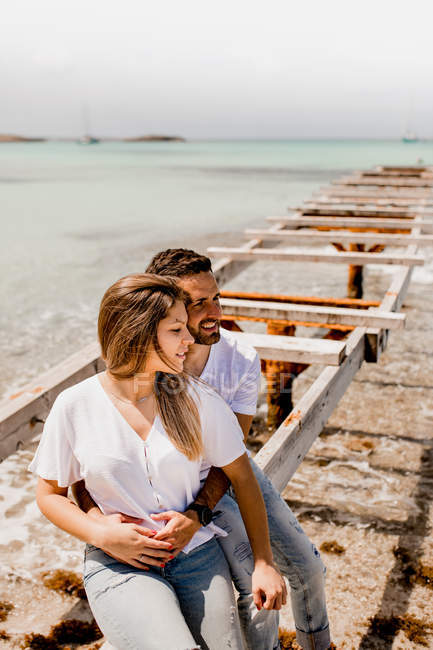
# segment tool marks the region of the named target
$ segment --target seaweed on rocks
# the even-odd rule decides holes
[[[0,622],[1,622],[5,621],[9,614],[12,609],[14,609],[14,605],[11,603],[7,601],[0,601]]]
[[[386,640],[392,641],[398,632],[402,631],[409,640],[420,645],[428,646],[427,633],[433,630],[433,624],[429,623],[425,620],[419,619],[412,615],[407,614],[402,616],[396,616],[382,617],[376,616],[369,619],[371,630],[374,635]]]
[[[279,627],[279,639],[281,646],[281,650],[300,650],[300,646],[296,643],[296,632],[287,630],[287,628]]]
[[[322,551],[328,553],[332,553],[338,555],[344,554],[346,550],[346,549],[335,540],[331,540],[329,541],[325,541],[321,544],[320,549]]]
[[[24,638],[21,648],[25,649],[29,648],[32,650],[59,650],[63,644],[71,643],[72,644],[87,644],[102,638],[102,634],[94,619],[90,622],[76,619],[67,619],[55,625],[51,629],[49,635],[45,636],[41,634],[27,634]]]
[[[26,635],[20,647],[24,650],[30,649],[33,650],[59,650],[60,647],[57,642],[53,641],[49,637],[39,634],[32,633]]]
[[[87,598],[84,588],[82,578],[74,572],[59,569],[54,571],[48,572],[42,575],[44,586],[50,589],[74,596],[84,600]]]
[[[411,550],[400,546],[393,548],[393,554],[398,561],[400,566],[400,570],[402,574],[402,579],[405,584],[410,585],[416,583],[426,586],[433,590],[433,566],[428,566],[423,564],[413,557]]]

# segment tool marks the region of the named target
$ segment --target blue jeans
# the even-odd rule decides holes
[[[325,597],[324,580],[326,570],[323,564],[318,551],[302,530],[295,516],[267,477],[254,461],[250,461],[261,490],[267,511],[270,537],[274,559],[281,572],[289,581],[292,607],[296,628],[297,642],[304,650],[326,650],[330,644],[330,636]],[[218,542],[223,550],[230,568],[234,584],[239,593],[238,608],[240,619],[249,648],[255,650],[274,646],[259,645],[258,635],[272,636],[272,629],[266,630],[266,626],[272,627],[273,621],[269,618],[262,621],[252,601],[250,577],[253,569],[253,557],[234,493],[231,489],[218,503],[215,510],[221,513],[214,518],[215,523],[230,533],[228,536],[218,538]]]
[[[144,571],[116,561],[95,546],[86,546],[84,568],[84,583],[90,606],[97,622],[109,642],[118,650],[218,650],[244,650],[230,573],[224,555],[214,538],[186,554],[182,552],[162,568],[151,567],[149,571]]]

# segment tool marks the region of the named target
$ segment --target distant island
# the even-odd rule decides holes
[[[46,140],[43,138],[32,138],[11,134],[0,134],[0,142],[6,143],[17,142],[42,142]]]
[[[176,142],[183,142],[187,141],[183,138],[178,136],[156,135],[146,135],[142,136],[128,138],[124,138],[124,142],[145,142],[162,141],[167,142],[165,141]]]

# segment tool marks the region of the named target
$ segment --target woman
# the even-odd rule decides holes
[[[171,555],[168,543],[158,562],[145,554],[152,541],[145,527],[122,523],[107,528],[83,513],[67,497],[68,486],[83,478],[94,501],[105,514],[120,512],[140,518],[146,528],[161,529],[165,523],[151,519],[158,510],[184,511],[200,489],[200,467],[202,462],[222,467],[235,489],[255,560],[252,589],[257,607],[277,611],[287,598],[283,579],[273,567],[263,500],[246,456],[240,428],[231,410],[215,392],[182,374],[186,351],[194,338],[188,333],[184,296],[173,280],[148,273],[124,277],[107,290],[101,302],[98,325],[99,339],[107,370],[63,391],[56,400],[46,422],[41,442],[29,469],[38,474],[37,502],[44,515],[54,524],[87,543],[84,572],[84,580],[90,606],[104,634],[116,648],[188,650],[199,647],[214,650],[243,648],[228,566],[214,536],[223,533],[214,524],[201,528],[178,556]],[[126,540],[132,553],[127,565],[114,559],[117,547],[124,547]],[[263,650],[279,646],[274,641]],[[268,616],[277,616],[276,612],[266,611]]]

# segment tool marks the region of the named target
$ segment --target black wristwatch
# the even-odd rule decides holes
[[[202,526],[206,526],[211,523],[213,517],[213,513],[211,509],[207,506],[193,503],[188,506],[187,510],[192,510],[197,512],[199,521]]]

